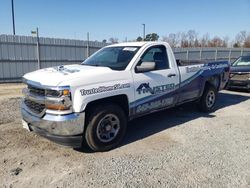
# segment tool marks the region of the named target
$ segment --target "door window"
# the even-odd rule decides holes
[[[142,55],[141,60],[139,64],[141,64],[143,62],[155,62],[156,64],[156,70],[160,70],[169,68],[169,64],[166,50],[165,46],[155,46],[150,48]]]

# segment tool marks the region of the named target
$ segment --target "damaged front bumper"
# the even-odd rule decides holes
[[[21,111],[23,122],[23,126],[39,135],[44,137],[58,144],[75,148],[78,148],[82,146],[82,142],[84,127],[85,118],[85,114],[84,112],[80,113],[73,113],[65,115],[62,115],[46,114],[42,117],[39,117],[32,113],[27,107],[24,102],[22,102],[21,107]]]

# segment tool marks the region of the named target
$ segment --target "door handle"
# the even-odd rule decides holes
[[[175,73],[171,73],[167,75],[169,76],[167,77],[173,77],[177,75]]]

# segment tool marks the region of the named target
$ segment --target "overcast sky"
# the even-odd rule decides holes
[[[46,37],[68,38],[75,39],[86,39],[86,34],[89,30],[91,40],[99,40],[108,39],[111,37],[115,37],[122,41],[127,37],[128,40],[136,39],[140,35],[142,35],[142,24],[146,23],[146,33],[156,32],[161,37],[167,34],[192,29],[196,30],[200,36],[208,32],[212,36],[228,36],[231,40],[240,30],[245,30],[250,31],[250,0],[239,0],[235,1],[231,0],[153,0],[65,0],[14,0],[15,8],[16,30],[16,35],[31,35],[30,31],[38,26],[41,36]],[[11,0],[0,0],[0,34],[12,34]]]

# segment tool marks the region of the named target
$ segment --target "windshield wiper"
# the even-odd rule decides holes
[[[97,64],[82,64],[80,65],[91,66],[100,66]]]
[[[106,67],[111,68],[108,66],[97,64],[80,64],[82,65],[89,66],[102,67]]]

